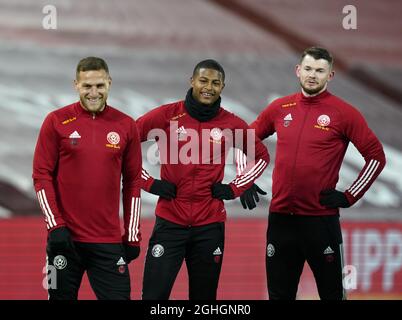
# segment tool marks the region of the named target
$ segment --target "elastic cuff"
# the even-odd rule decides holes
[[[358,199],[354,197],[347,191],[344,192],[344,193],[351,207],[356,201],[357,203]]]
[[[151,187],[155,180],[153,177],[151,177],[146,180],[147,181],[142,180],[142,189],[148,192],[150,192]]]
[[[140,246],[140,242],[125,242],[123,243],[129,246],[138,247]]]
[[[234,196],[234,198],[240,197],[239,196],[243,193],[234,185],[235,184],[231,182],[230,184],[229,182],[229,185],[231,188],[233,192]]]
[[[62,227],[66,227],[66,225],[64,224],[59,224],[55,226],[49,229],[48,228],[48,233],[49,233],[54,230]]]

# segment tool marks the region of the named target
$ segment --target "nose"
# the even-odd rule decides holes
[[[97,97],[98,95],[98,91],[96,86],[92,86],[89,93],[91,97]]]
[[[316,71],[315,70],[311,70],[309,73],[309,77],[315,77],[316,75]]]
[[[208,90],[212,90],[212,82],[208,82],[206,85],[206,89]]]
[[[313,72],[308,75],[308,79],[310,79],[314,80],[316,78],[316,74]]]

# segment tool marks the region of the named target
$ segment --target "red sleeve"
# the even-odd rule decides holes
[[[138,129],[139,135],[141,142],[150,140],[154,140],[158,135],[159,130],[165,131],[168,126],[169,126],[169,122],[166,116],[166,106],[160,106],[148,112],[142,116],[138,118],[136,122]]]
[[[57,132],[54,127],[54,123],[57,119],[53,113],[50,113],[43,122],[36,145],[33,161],[33,175],[32,175],[34,186],[40,206],[44,215],[46,226],[49,231],[65,225],[65,223],[58,207],[56,197],[54,186],[54,178],[59,156],[59,137]]]
[[[141,174],[142,162],[141,145],[137,128],[135,121],[133,120],[130,125],[130,139],[124,154],[122,171],[123,183],[123,199],[124,221],[124,228],[125,232],[123,237],[123,241],[128,242],[133,245],[138,245],[141,240],[140,226],[141,204],[140,191],[141,193]]]
[[[239,119],[239,126],[243,135],[242,139],[242,143],[239,143],[239,139],[235,137],[234,146],[246,155],[246,160],[242,157],[240,158],[245,160],[242,173],[235,178],[230,184],[231,187],[236,197],[240,196],[243,192],[252,186],[254,182],[263,172],[266,168],[270,160],[267,148],[263,144],[256,134],[255,130],[250,128],[244,121]],[[238,153],[236,149],[236,154]]]
[[[263,140],[274,133],[275,133],[275,118],[276,108],[274,103],[271,103],[271,104],[267,106],[265,110],[260,114],[254,122],[250,124],[250,128],[255,129],[256,135],[259,139]]]
[[[159,132],[165,132],[166,128],[169,124],[166,119],[166,106],[161,106],[155,109],[154,109],[140,117],[136,121],[141,142],[150,140],[157,139]],[[142,189],[149,192],[152,185],[155,179],[143,168],[141,176],[142,182]]]
[[[351,186],[347,189],[345,193],[351,205],[360,199],[369,188],[383,169],[386,162],[385,156],[382,145],[376,136],[368,126],[365,120],[358,110],[350,108],[344,116],[346,123],[344,130],[344,134],[348,140],[352,142],[364,158],[365,164],[358,176]]]
[[[146,170],[142,168],[142,172],[141,176],[142,180],[142,189],[148,192],[149,192],[152,185],[155,179],[155,178],[150,175]]]

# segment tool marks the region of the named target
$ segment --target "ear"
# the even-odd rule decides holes
[[[80,90],[78,88],[78,82],[75,78],[73,81],[73,86],[76,91]]]
[[[299,64],[298,63],[295,67],[295,72],[297,77],[300,78],[301,65]]]
[[[335,74],[335,71],[332,70],[329,75],[328,80],[329,81],[330,81],[334,78]]]
[[[194,79],[192,76],[189,80],[189,83],[192,88],[194,87]]]

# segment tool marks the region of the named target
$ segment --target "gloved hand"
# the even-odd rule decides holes
[[[248,209],[251,210],[256,207],[256,202],[259,202],[259,198],[258,193],[262,195],[267,195],[267,193],[256,185],[257,184],[253,184],[250,188],[243,192],[243,193],[240,197],[241,202],[244,209]]]
[[[334,189],[327,189],[320,192],[320,199],[319,201],[321,205],[326,207],[329,208],[347,208],[351,206],[344,192],[341,192]]]
[[[176,187],[174,184],[164,180],[155,179],[150,189],[150,193],[157,195],[163,198],[168,200],[172,199],[176,197]]]
[[[69,231],[68,228],[63,226],[64,227],[57,228],[53,230],[49,233],[48,238],[47,244],[49,251],[53,253],[53,254],[64,253],[68,251],[74,250],[74,245]]]
[[[124,248],[125,252],[126,262],[128,265],[132,260],[137,259],[140,253],[140,246],[129,245],[128,243],[124,243]]]
[[[214,198],[215,198],[223,200],[230,200],[235,198],[234,192],[233,191],[229,184],[216,183],[211,187],[213,199]]]

